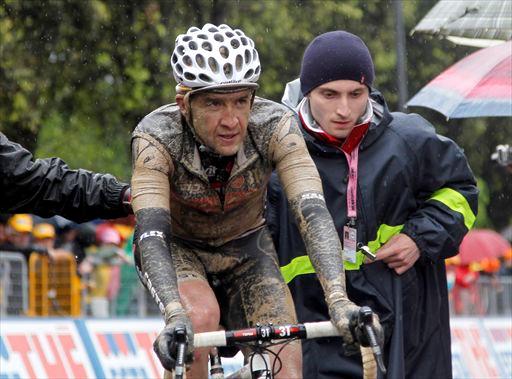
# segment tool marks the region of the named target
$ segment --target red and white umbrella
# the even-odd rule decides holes
[[[424,87],[407,103],[408,107],[417,106],[431,108],[445,115],[447,119],[454,118],[485,117],[512,117],[512,40],[501,44],[479,50],[457,62],[439,75]]]

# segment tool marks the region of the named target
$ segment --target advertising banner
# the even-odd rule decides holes
[[[163,377],[163,369],[152,348],[153,341],[163,326],[163,321],[155,318],[129,319],[53,319],[31,318],[7,318],[0,321],[0,379],[92,378],[105,379],[122,379],[127,378],[154,379]],[[508,318],[453,318],[451,321],[452,339],[453,374],[455,379],[472,378],[512,378],[512,320]],[[234,359],[223,359],[226,374],[241,366],[242,358],[239,353]]]
[[[83,342],[82,337],[79,333],[73,320],[65,319],[44,320],[36,319],[1,319],[0,324],[0,378],[5,379],[35,379],[58,378],[95,378],[96,374],[92,367],[90,359]]]
[[[456,318],[451,320],[453,378],[508,378],[512,377],[512,320],[507,318],[490,318],[486,319],[472,318]]]

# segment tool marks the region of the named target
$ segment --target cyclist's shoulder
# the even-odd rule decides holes
[[[161,133],[169,133],[177,129],[181,132],[182,127],[180,110],[176,103],[164,105],[154,110],[145,116],[139,123],[133,133],[146,133],[150,134]]]
[[[256,97],[251,111],[250,122],[250,126],[259,128],[264,127],[275,129],[282,120],[290,117],[294,117],[294,114],[286,106],[268,99]]]
[[[132,134],[133,137],[140,137],[152,140],[156,140],[165,146],[169,146],[180,143],[183,133],[183,127],[181,119],[181,115],[178,105],[174,103],[162,106],[154,110],[143,118],[136,127]]]

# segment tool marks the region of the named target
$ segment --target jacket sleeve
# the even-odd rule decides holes
[[[118,182],[112,175],[94,173],[83,169],[73,170],[69,169],[65,162],[58,158],[39,159],[34,160],[32,154],[21,146],[8,140],[5,135],[0,133],[0,167],[1,171],[0,182],[0,211],[7,213],[19,213],[23,212],[37,214],[43,217],[49,217],[57,214],[76,222],[83,222],[98,218],[115,218],[127,216],[130,211],[122,204],[122,195],[129,185]]]
[[[417,175],[418,179],[415,190],[419,208],[406,219],[402,233],[407,234],[415,241],[423,256],[433,261],[450,257],[456,255],[460,244],[464,236],[474,224],[478,207],[478,192],[475,179],[461,148],[448,138],[436,134],[428,123],[415,114],[414,117],[426,125],[418,125],[427,131],[419,133],[412,141],[415,158],[415,172],[411,175]],[[411,124],[418,126],[416,121]]]

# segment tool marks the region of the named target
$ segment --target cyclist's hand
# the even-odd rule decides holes
[[[176,359],[177,345],[175,337],[175,331],[177,327],[184,327],[187,334],[187,340],[186,363],[191,363],[193,359],[193,332],[191,322],[183,310],[183,313],[176,314],[168,320],[166,326],[160,333],[153,344],[153,348],[161,363],[164,368],[169,371],[174,370]]]
[[[359,309],[356,305],[348,301],[338,301],[329,306],[329,310],[331,321],[336,327],[340,333],[347,353],[352,354],[359,352],[359,345],[357,340],[354,336],[350,329],[350,322],[355,314],[357,316]]]
[[[371,309],[367,307],[363,307],[355,314],[353,314],[350,320],[350,329],[354,338],[361,346],[368,347],[372,346],[368,332],[366,329],[365,322],[368,324],[368,321],[371,328],[375,337],[375,342],[382,348],[384,341],[384,334],[382,326],[380,324],[378,315],[371,311]],[[365,320],[362,311],[364,308],[371,313],[372,318],[371,320]]]

